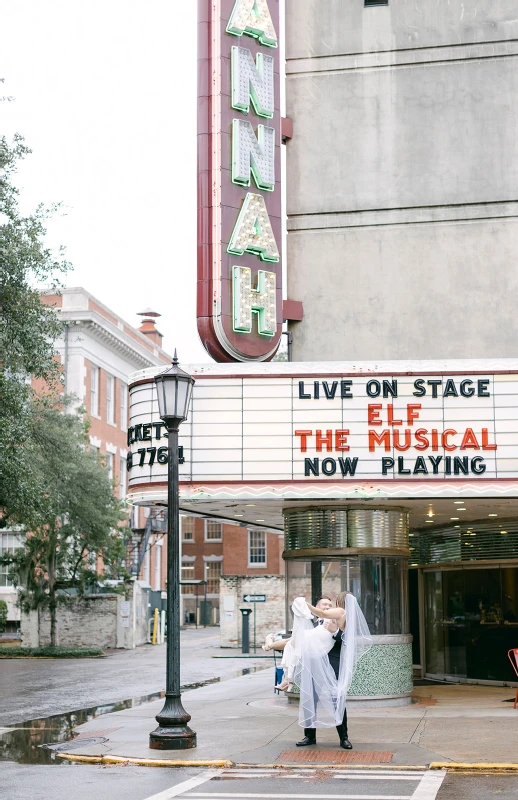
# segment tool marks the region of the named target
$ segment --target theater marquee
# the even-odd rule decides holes
[[[198,328],[204,347],[216,361],[261,361],[270,359],[277,350],[282,330],[282,254],[280,155],[279,0],[199,0],[198,189]]]
[[[352,481],[388,483],[398,481],[440,482],[514,479],[518,478],[518,374],[509,372],[439,373],[425,370],[403,374],[338,372],[339,364],[276,364],[261,367],[262,373],[251,365],[193,367],[195,383],[191,416],[180,428],[185,461],[181,469],[181,481],[194,483],[220,481],[246,483],[275,481],[344,483]],[[165,429],[160,425],[152,376],[138,378],[131,387],[132,416],[128,435],[130,486],[166,481]]]

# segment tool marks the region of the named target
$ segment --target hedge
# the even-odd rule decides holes
[[[104,651],[100,648],[94,647],[89,648],[71,647],[44,647],[34,648],[12,647],[0,646],[0,658],[22,658],[26,657],[37,658],[80,658],[101,657],[105,655]]]

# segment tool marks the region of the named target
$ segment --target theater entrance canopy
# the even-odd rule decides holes
[[[180,470],[182,510],[220,517],[245,525],[283,529],[283,510],[315,504],[321,507],[403,506],[410,511],[410,529],[422,528],[488,518],[491,513],[503,518],[518,514],[518,360],[497,361],[390,362],[355,364],[348,362],[186,365],[196,381],[189,418],[179,431],[185,461]],[[166,503],[166,429],[160,423],[152,369],[133,374],[131,384],[131,417],[128,438],[129,497],[133,503],[154,505]],[[465,511],[455,510],[452,500],[465,500]]]

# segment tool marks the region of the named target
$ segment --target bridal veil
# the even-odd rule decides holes
[[[346,696],[358,663],[373,645],[367,623],[354,595],[347,594],[345,607],[346,623],[342,638],[339,673],[337,679],[328,657],[329,649],[323,647],[321,638],[309,635],[313,629],[312,615],[304,598],[296,598],[292,606],[294,616],[292,642],[295,655],[294,683],[300,688],[299,723],[304,728],[334,727],[341,724],[345,710]]]

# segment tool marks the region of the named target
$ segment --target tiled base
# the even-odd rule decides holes
[[[287,750],[282,752],[277,759],[278,762],[289,763],[312,763],[335,764],[349,763],[362,764],[368,764],[389,763],[392,759],[394,753],[389,751],[368,751],[320,750],[303,748],[305,750]]]

